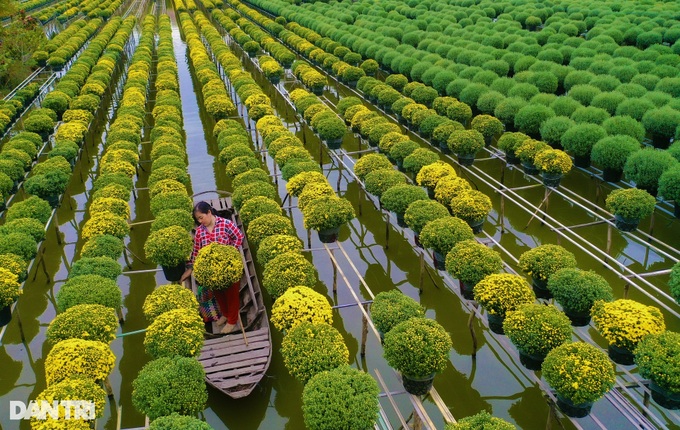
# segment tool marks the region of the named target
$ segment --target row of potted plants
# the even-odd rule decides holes
[[[31,83],[15,93],[15,94],[10,100],[0,100],[0,135],[3,135],[9,128],[16,119],[20,117],[25,110],[32,102],[38,94],[40,87],[40,85],[36,83]]]
[[[150,149],[151,171],[147,184],[149,190],[150,206],[154,220],[144,246],[145,255],[154,263],[162,267],[166,280],[170,282],[178,282],[185,270],[185,264],[188,260],[193,248],[193,239],[190,232],[195,227],[192,215],[193,203],[187,191],[190,181],[186,171],[188,163],[186,151],[177,68],[172,41],[170,21],[162,18],[159,22],[159,40],[156,52],[158,58],[155,83],[156,99],[152,113],[154,125],[150,133]]]
[[[83,18],[84,19],[79,19],[71,23],[52,38],[50,39],[46,39],[37,50],[33,53],[32,58],[42,66],[44,66],[45,61],[49,58],[50,54],[60,48],[62,44],[66,42],[71,37],[75,36],[81,29],[87,25],[87,20]]]
[[[102,25],[102,19],[97,18],[90,21],[76,32],[75,34],[69,35],[67,39],[60,40],[55,50],[51,51],[36,51],[32,57],[40,64],[49,66],[54,70],[60,70],[78,51],[84,44]],[[46,52],[49,56],[44,56]]]
[[[37,252],[37,242],[44,240],[44,228],[50,217],[52,210],[49,203],[37,196],[33,196],[21,202],[16,203],[8,209],[4,229],[7,234],[3,245],[6,252],[20,256],[25,262],[17,261],[11,263],[12,272],[16,272],[19,277],[26,277],[22,274],[28,266],[28,262],[34,258]],[[15,143],[5,145],[3,149],[9,157],[0,161],[2,172],[10,178],[15,178],[12,185],[7,180],[5,186],[10,192],[23,176],[26,163],[30,166],[43,142],[54,128],[56,117],[55,112],[47,107],[33,110],[34,115],[38,118],[44,118],[51,123],[51,128],[42,130],[42,136],[32,132],[25,131],[18,134],[12,139]],[[60,178],[66,174],[66,182],[69,178],[71,167],[58,152],[55,145],[55,155],[46,161],[35,165],[34,172],[37,177],[50,171],[57,171]],[[16,285],[11,288],[7,288],[3,300],[3,325],[8,323],[11,317],[10,310],[11,305],[18,297],[18,289]],[[119,23],[115,23],[112,28],[114,32]],[[74,157],[77,157],[78,152],[76,147]],[[105,37],[110,38],[107,29]],[[8,256],[9,261],[13,261],[12,257]],[[97,49],[92,47],[92,51]]]
[[[646,189],[650,191],[655,195],[659,176],[670,167],[674,164],[671,156],[663,153],[654,154],[646,153],[641,157],[651,161],[645,164],[650,168],[642,169],[637,168],[642,163],[636,159],[629,162],[626,174],[627,178],[634,181],[638,187]],[[631,135],[641,140],[644,135],[644,128],[632,118],[622,117],[615,117],[603,124],[608,133],[612,134],[612,138],[616,143],[612,150],[625,154],[631,150],[627,149],[619,149],[621,140],[627,140]],[[557,183],[560,173],[568,169],[565,154],[562,152],[552,152],[544,154],[540,161],[550,171],[545,173],[546,178],[545,181],[550,187]],[[545,133],[541,127],[542,134],[546,133],[545,138],[552,143],[559,144],[561,136],[575,123],[559,119],[562,117],[556,117],[554,121],[548,119],[549,124],[545,123]],[[569,135],[573,134],[575,138],[567,137],[575,143],[582,146],[583,142],[592,140],[590,147],[599,140],[606,136],[606,134],[598,138],[591,137],[598,135],[590,133],[588,139],[583,140],[583,134],[576,129],[599,127],[595,124],[584,123],[573,129],[573,133],[569,131]],[[664,192],[669,195],[664,197],[671,200],[678,196],[673,187],[666,185]],[[302,30],[297,33],[312,37],[319,43],[322,39],[321,36],[307,30],[303,31]],[[600,158],[609,157],[608,152],[605,145],[602,150],[598,152]],[[528,120],[535,121],[536,115],[528,110],[526,115]],[[411,84],[418,84],[421,88],[422,96],[426,96],[427,92],[423,89],[423,85],[415,81]],[[623,168],[624,157],[621,162],[621,166],[617,170]],[[422,121],[422,117],[419,115],[416,122]],[[386,83],[390,82],[390,76],[386,79]],[[437,121],[436,116],[430,121]],[[608,167],[604,163],[600,167]],[[412,111],[407,116],[410,118]],[[430,127],[425,127],[426,132]],[[526,164],[530,168],[528,160]],[[496,97],[489,97],[492,99],[498,98]],[[667,178],[673,177],[669,174]],[[632,144],[627,146],[635,147]],[[650,169],[654,171],[652,175]],[[666,179],[666,184],[670,180]],[[419,98],[420,94],[416,93]],[[403,108],[402,104],[399,109]],[[450,112],[455,115],[454,111]],[[403,79],[408,80],[404,76]]]
[[[215,121],[226,118],[235,114],[236,109],[228,95],[224,83],[217,72],[217,70],[200,38],[200,34],[194,25],[191,16],[184,12],[179,14],[179,21],[184,36],[187,41],[191,63],[202,86],[202,93],[204,104],[208,113],[212,116]]]
[[[377,385],[371,377],[341,364],[347,363],[347,349],[339,332],[325,322],[332,315],[327,300],[310,289],[317,283],[316,269],[301,255],[302,243],[294,234],[292,223],[282,216],[279,204],[275,202],[276,190],[270,184],[270,177],[258,167],[259,163],[252,152],[248,155],[240,155],[227,161],[227,173],[233,177],[234,191],[232,197],[246,227],[249,240],[257,249],[257,261],[264,266],[263,285],[276,300],[276,309],[287,309],[284,316],[275,311],[274,324],[286,331],[282,349],[285,364],[293,376],[305,383],[309,381],[309,388],[305,388],[303,412],[307,426],[311,428],[325,428],[329,425],[355,423],[362,428],[373,423],[377,416]],[[282,169],[295,168],[294,164],[306,164],[311,157],[308,153],[302,160],[297,156],[286,157],[286,143],[297,141],[300,146],[293,144],[292,148],[299,148],[303,145],[282,123],[278,117],[267,115],[258,120],[256,127]],[[218,137],[218,145],[225,145],[224,150],[234,155],[241,154],[234,147],[249,142],[246,131],[236,121],[226,120],[217,124],[214,132]],[[317,302],[326,304],[326,317],[309,318],[310,322],[303,322],[305,309],[291,313],[285,302],[297,302],[290,295],[314,296]],[[304,187],[304,171],[291,177],[288,184],[294,187]],[[341,395],[343,389],[349,382],[358,388],[354,396]],[[274,143],[279,141],[284,145],[276,151]],[[326,185],[327,181],[315,168],[313,172],[321,176]],[[334,383],[316,382],[330,378]],[[329,395],[334,402],[329,406]],[[351,404],[360,407],[348,409]],[[238,97],[244,99],[237,88]],[[255,161],[250,163],[244,157]],[[315,312],[307,309],[308,314]]]
[[[178,284],[160,285],[146,297],[142,309],[149,324],[145,334],[144,347],[152,360],[144,366],[133,383],[132,401],[135,408],[152,420],[151,428],[183,428],[187,426],[206,430],[212,427],[193,417],[204,409],[207,401],[204,369],[197,360],[204,342],[204,323],[198,312],[199,305],[192,291]],[[148,183],[151,210],[154,220],[144,246],[146,256],[153,262],[162,266],[167,280],[175,283],[180,279],[194,244],[190,232],[194,225],[191,213],[193,205],[187,191],[189,180],[186,170],[187,164],[177,66],[173,46],[172,29],[169,17],[163,14],[158,21],[158,40],[156,51],[155,101],[151,113],[154,121],[150,134],[149,156],[152,163]],[[154,50],[151,43],[149,54]]]
[[[67,280],[62,286],[57,295],[58,314],[50,324],[46,334],[47,340],[54,345],[45,359],[45,370],[48,387],[36,398],[40,400],[62,400],[76,398],[95,402],[95,418],[103,416],[107,392],[102,388],[115,364],[115,357],[109,345],[115,337],[122,299],[116,280],[122,270],[117,260],[122,255],[123,249],[122,237],[106,236],[110,230],[93,227],[89,222],[97,216],[108,218],[120,216],[121,209],[129,217],[129,208],[126,200],[107,197],[97,197],[96,191],[87,211],[97,213],[83,227],[81,237],[88,239],[81,251],[81,258],[73,263]],[[155,25],[154,17],[148,17],[144,25],[144,31],[140,40],[140,46],[148,48],[153,46],[153,36]],[[139,64],[145,61],[148,68],[151,60],[150,55],[145,59],[139,54],[132,61],[131,70],[139,70]],[[133,17],[128,24],[121,26],[121,31],[129,35],[134,23]],[[125,92],[122,102],[130,104],[129,95],[134,82]],[[65,418],[65,408],[60,407],[58,420],[49,419],[54,423]],[[81,425],[90,427],[89,417],[78,420]],[[125,39],[118,49],[122,51]],[[110,128],[115,131],[116,123]],[[122,224],[127,225],[124,218]]]

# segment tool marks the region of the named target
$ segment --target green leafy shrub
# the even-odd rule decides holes
[[[331,430],[346,426],[350,428],[364,429],[373,427],[378,416],[379,408],[378,397],[379,391],[377,383],[370,375],[347,366],[341,366],[334,369],[317,373],[305,386],[302,397],[304,422],[306,427],[313,430]]]
[[[132,402],[136,409],[147,416],[152,420],[168,415],[174,412],[187,415],[195,415],[204,409],[208,396],[204,381],[205,373],[200,363],[195,358],[179,357],[170,358],[164,357],[147,363],[142,369],[133,383]]]
[[[641,149],[639,142],[631,136],[623,135],[613,135],[600,140],[592,147],[591,157],[594,163],[604,169],[623,171],[624,165],[628,157],[635,152]]]
[[[457,243],[446,255],[446,260],[445,265],[447,272],[456,278],[467,284],[475,285],[487,276],[499,272],[503,266],[503,262],[498,252],[484,245],[479,243],[473,239],[469,239]]]
[[[389,365],[404,375],[414,377],[424,377],[444,371],[449,362],[449,354],[452,344],[450,336],[440,324],[433,320],[416,317],[398,324],[385,334],[384,349],[383,354]]]
[[[636,188],[630,188],[626,189],[618,189],[613,191],[607,196],[606,203],[607,209],[624,218],[637,219],[645,218],[653,213],[656,203],[656,199],[645,190]]]
[[[273,299],[277,298],[290,288],[296,286],[301,286],[314,287],[317,281],[317,272],[314,266],[300,254],[296,252],[286,252],[278,255],[268,262],[263,274],[262,283],[265,288]]]
[[[118,262],[109,257],[102,256],[98,257],[84,257],[74,262],[69,273],[69,278],[84,275],[98,275],[115,281],[122,272],[122,268]]]
[[[113,280],[96,275],[80,275],[82,276],[72,277],[65,282],[57,294],[56,300],[59,312],[63,312],[71,307],[82,304],[97,304],[117,310],[121,308],[122,298],[121,291]]]
[[[577,124],[566,131],[562,136],[561,142],[564,148],[576,156],[589,156],[595,143],[606,137],[606,132],[603,127],[595,124],[584,123],[582,124]]]
[[[613,293],[609,284],[603,277],[592,271],[584,271],[573,267],[571,268],[563,268],[553,273],[548,281],[547,287],[553,295],[555,299],[565,310],[576,313],[589,312],[594,303],[599,300],[609,301],[613,300]]]
[[[679,162],[673,156],[666,151],[661,151],[650,148],[645,148],[630,155],[626,161],[624,168],[624,174],[627,179],[635,182],[637,187],[647,190],[650,194],[655,195],[658,189],[659,179],[664,172],[669,169],[676,166]]]
[[[291,374],[304,385],[313,377],[321,372],[334,369],[347,364],[349,353],[341,334],[333,327],[326,323],[317,324],[302,322],[287,333],[281,344],[281,353],[286,367]]]

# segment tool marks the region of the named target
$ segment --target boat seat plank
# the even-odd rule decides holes
[[[266,366],[266,362],[257,365],[253,365],[243,368],[233,370],[229,371],[225,371],[208,374],[207,378],[214,382],[219,382],[225,379],[243,375],[247,376],[255,374],[264,371]]]
[[[217,359],[221,358],[225,356],[229,356],[234,354],[243,352],[252,351],[264,348],[269,348],[269,344],[268,340],[262,340],[258,342],[251,342],[247,345],[244,344],[221,348],[217,348],[207,351],[202,351],[199,357],[199,361],[203,361],[205,359]]]
[[[239,386],[251,384],[259,382],[261,379],[261,375],[257,375],[249,377],[238,379],[230,379],[226,381],[218,382],[215,383],[215,386],[221,389],[227,390]]]
[[[270,354],[270,350],[265,349],[238,354],[232,361],[224,363],[215,363],[203,360],[202,364],[204,367],[206,363],[210,365],[209,372],[215,372],[225,370],[233,369],[250,364],[255,360],[263,357],[269,359]]]
[[[204,342],[204,349],[209,346],[216,345],[224,343],[243,343],[243,338],[241,333],[242,332],[238,331],[232,334],[216,338],[210,339],[206,339]],[[264,338],[268,339],[270,337],[268,335],[269,331],[266,327],[261,329],[255,330],[250,332],[246,331],[246,335],[250,343],[252,339],[253,340],[259,340],[260,338]],[[238,337],[233,335],[238,334]]]

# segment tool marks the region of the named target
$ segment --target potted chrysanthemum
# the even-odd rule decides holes
[[[440,324],[430,319],[415,317],[398,324],[385,334],[383,354],[389,365],[399,371],[402,375],[404,387],[407,392],[416,395],[425,395],[430,390],[435,375],[445,370],[449,362],[449,353],[452,347],[452,342],[450,336]]]

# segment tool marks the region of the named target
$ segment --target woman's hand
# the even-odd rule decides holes
[[[193,269],[191,268],[187,268],[183,274],[180,279],[180,283],[182,283],[190,277],[193,271]]]

